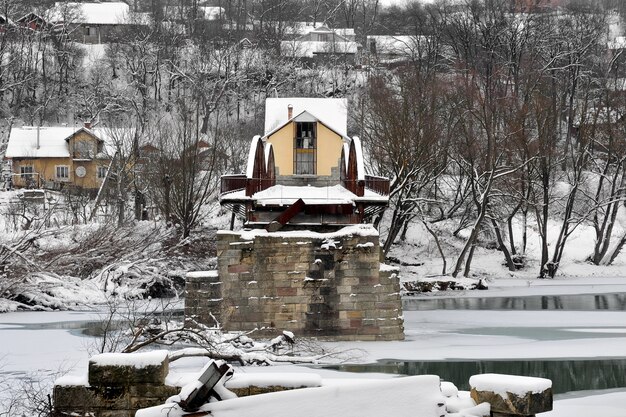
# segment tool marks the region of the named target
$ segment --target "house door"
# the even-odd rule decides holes
[[[317,147],[316,132],[316,122],[296,122],[296,134],[294,140],[294,175],[316,175],[316,151]]]

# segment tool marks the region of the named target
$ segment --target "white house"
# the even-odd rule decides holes
[[[286,56],[313,59],[327,58],[333,56],[339,56],[348,60],[354,61],[359,48],[359,44],[337,33],[336,31],[325,26],[321,26],[310,31],[306,34],[296,39],[281,42],[281,54]]]
[[[129,5],[123,2],[105,2],[101,3],[91,2],[82,3],[70,2],[57,2],[54,7],[47,11],[46,16],[49,23],[64,26],[69,35],[77,42],[88,43],[105,43],[112,39],[121,28],[141,25],[145,17],[131,13]]]

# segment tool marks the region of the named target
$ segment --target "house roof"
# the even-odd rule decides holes
[[[313,23],[305,22],[294,22],[285,29],[285,33],[299,35],[303,35],[323,26],[326,27],[326,25],[322,22],[318,22],[314,25]],[[355,32],[354,28],[332,28],[331,30],[336,34],[353,40],[355,36]]]
[[[332,34],[336,37],[335,41],[348,41],[348,39],[342,35],[340,34],[335,30],[331,29],[325,25],[321,25],[321,26],[315,28],[311,30],[300,38],[301,40],[311,34]]]
[[[277,131],[281,129],[287,124],[292,121],[297,122],[318,122],[324,125],[332,131],[348,140],[350,139],[347,136],[340,133],[331,127],[325,124],[324,122],[314,115],[307,111],[303,111],[285,122],[283,124],[279,125],[274,129],[264,135],[263,138],[264,139],[273,134]]]
[[[364,196],[359,197],[339,184],[331,186],[318,187],[310,186],[289,186],[277,184],[262,191],[254,193],[252,197],[246,196],[246,190],[239,190],[226,193],[220,195],[220,201],[240,202],[243,201],[254,201],[261,206],[288,206],[296,202],[296,200],[301,199],[308,205],[324,205],[351,204],[355,202],[384,203],[388,202],[388,196],[384,196],[376,193],[368,189],[364,189]]]
[[[42,17],[38,15],[33,12],[29,12],[16,20],[16,22],[20,23],[24,23],[37,22],[46,23],[45,19]]]
[[[5,155],[6,158],[52,158],[57,157],[61,158],[70,157],[70,153],[67,140],[73,135],[81,131],[84,131],[92,135],[106,144],[111,142],[110,135],[102,129],[87,129],[83,127],[40,127],[39,129],[36,127],[27,126],[25,127],[11,129]],[[39,148],[37,145],[37,138],[39,130]]]
[[[202,13],[203,17],[208,20],[217,20],[225,17],[225,9],[222,7],[206,6],[202,6],[198,8]]]
[[[318,54],[356,54],[358,50],[359,44],[353,41],[321,41],[299,40],[294,40],[292,41],[281,41],[281,53],[288,56],[304,58],[312,58]]]
[[[345,137],[347,136],[347,100],[342,98],[266,98],[265,115],[265,136],[286,124],[290,120],[288,116],[288,107],[290,104],[293,108],[292,115],[296,117],[300,116],[305,111],[339,134]]]
[[[69,8],[75,8],[76,14],[73,18],[74,22],[67,22],[70,23],[93,24],[111,25],[127,23],[129,18],[130,10],[128,4],[121,2],[91,3],[77,3],[73,2],[65,3],[57,2],[53,8],[48,11],[50,21],[55,22],[63,22],[66,16],[64,12]]]
[[[357,196],[342,186],[338,184],[337,185],[324,187],[302,186],[295,186],[275,185],[265,190],[258,192],[253,195],[253,199],[260,205],[274,205],[285,206],[293,204],[301,197],[307,205],[316,204],[332,205],[335,204],[352,204]]]

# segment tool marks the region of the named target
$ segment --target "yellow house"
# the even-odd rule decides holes
[[[84,189],[98,189],[106,177],[108,168],[111,158],[111,153],[107,152],[105,139],[108,137],[102,129],[93,129],[88,125],[80,128],[72,127],[25,127],[12,129],[9,138],[5,158],[12,161],[12,181],[14,186],[19,187],[61,189],[68,186],[72,186]]]
[[[347,118],[347,105],[345,99],[285,98],[275,98],[266,100],[265,134],[262,138],[266,144],[271,144],[275,159],[276,173],[278,177],[297,176],[315,178],[320,185],[322,181],[339,180],[339,166],[343,144],[351,140],[346,134]]]
[[[264,136],[255,136],[251,143],[245,175],[223,175],[220,199],[221,204],[244,217],[247,227],[264,227],[275,230],[288,224],[292,227],[330,227],[365,222],[388,204],[389,180],[365,174],[361,145],[359,139],[347,136],[347,101],[342,99],[297,98],[272,98],[266,100],[265,131]]]

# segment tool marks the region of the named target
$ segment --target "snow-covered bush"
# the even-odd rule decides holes
[[[181,241],[176,229],[157,222],[140,222],[136,224],[117,228],[109,224],[91,224],[43,229],[39,228],[5,236],[0,242],[0,298],[11,300],[16,304],[3,303],[2,310],[22,308],[62,309],[90,303],[102,303],[108,297],[137,299],[149,298],[177,297],[183,289],[185,273],[190,270],[215,268],[213,232],[207,229]]]

